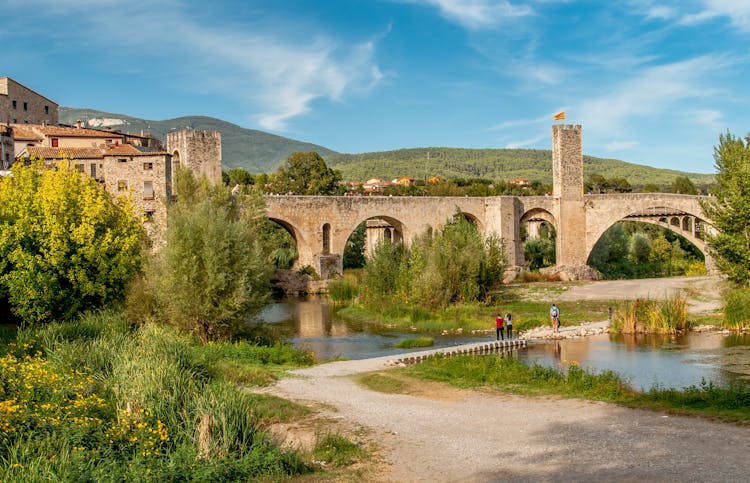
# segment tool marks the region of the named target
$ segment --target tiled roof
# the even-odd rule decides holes
[[[127,144],[121,144],[123,145],[114,146],[107,148],[104,152],[105,155],[118,156],[150,156],[167,155],[168,153],[161,151],[156,151],[145,148],[139,148],[139,147]]]
[[[69,147],[65,148],[43,147],[26,147],[27,158],[35,158],[48,160],[55,159],[76,159],[80,160],[85,159],[100,159],[103,157],[102,150],[98,148],[73,148]]]
[[[66,127],[37,124],[11,124],[14,128],[19,127],[33,130],[47,136],[64,137],[91,137],[98,138],[121,139],[125,136],[121,133],[109,132],[85,128]]]
[[[20,127],[13,127],[14,139],[20,141],[41,141],[44,137],[27,129]]]

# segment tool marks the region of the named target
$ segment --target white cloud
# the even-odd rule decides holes
[[[517,149],[522,148],[528,146],[534,145],[549,138],[549,135],[541,135],[536,137],[519,141],[507,143],[505,147],[507,149]]]
[[[552,120],[554,115],[561,111],[565,111],[565,108],[561,108],[539,117],[528,119],[520,119],[502,122],[486,129],[489,131],[493,131],[539,124],[549,124]]]
[[[705,21],[719,17],[727,17],[735,28],[745,31],[750,31],[750,3],[746,0],[699,0],[703,6],[703,10],[697,13],[683,16],[681,20],[682,24],[691,25],[701,23]]]
[[[443,17],[464,27],[473,30],[491,28],[501,24],[508,19],[532,15],[534,11],[529,5],[515,5],[506,0],[402,0],[406,2],[425,5],[437,8]]]
[[[608,151],[620,151],[630,149],[637,146],[639,143],[636,141],[614,141],[605,145],[605,149]]]
[[[693,116],[698,123],[714,127],[719,125],[719,122],[723,119],[723,115],[720,111],[707,109],[705,110],[697,110],[693,112]]]
[[[606,131],[615,132],[634,119],[650,117],[656,115],[661,115],[672,110],[676,112],[683,109],[686,102],[713,95],[717,92],[709,86],[708,78],[727,64],[718,56],[702,56],[692,59],[643,69],[639,75],[616,85],[611,89],[594,98],[582,101],[580,110],[584,124],[593,126],[601,132]]]
[[[310,112],[314,102],[319,99],[342,100],[345,95],[366,93],[380,82],[384,76],[374,60],[375,44],[371,39],[353,43],[333,39],[324,32],[305,30],[303,35],[295,35],[294,30],[278,19],[239,27],[222,19],[196,16],[189,0],[167,0],[154,9],[153,3],[145,0],[133,0],[123,5],[113,0],[27,0],[7,0],[19,10],[34,8],[40,12],[49,12],[49,16],[39,18],[40,28],[44,28],[44,23],[73,25],[72,31],[81,32],[81,38],[66,32],[65,43],[79,42],[82,49],[91,49],[94,38],[96,53],[110,52],[123,62],[114,62],[109,58],[103,61],[122,71],[135,67],[153,77],[172,76],[175,87],[200,94],[210,90],[223,96],[226,102],[245,105],[251,116],[265,129],[284,130],[292,119]],[[118,14],[112,15],[108,5],[117,5]]]

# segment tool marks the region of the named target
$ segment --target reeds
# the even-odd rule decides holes
[[[649,299],[632,301],[627,300],[616,305],[613,312],[612,329],[625,334],[642,333],[651,333],[672,334],[690,329],[690,323],[687,318],[687,297],[682,293],[678,293],[663,300],[653,300]]]

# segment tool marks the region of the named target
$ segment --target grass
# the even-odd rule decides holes
[[[618,332],[629,334],[636,333],[650,333],[673,334],[690,329],[693,323],[687,316],[687,300],[684,294],[678,294],[663,300],[642,300],[618,302],[614,305],[613,318],[611,327]]]
[[[358,445],[342,435],[336,434],[329,434],[317,444],[312,454],[313,458],[318,461],[321,461],[329,465],[340,467],[350,465],[365,457],[367,453]]]
[[[628,386],[619,375],[611,371],[595,373],[583,369],[574,364],[565,371],[536,364],[529,366],[512,357],[501,355],[482,356],[465,356],[452,358],[432,357],[425,362],[402,369],[394,370],[397,375],[447,383],[454,386],[465,388],[485,387],[500,391],[530,396],[553,395],[609,402],[629,407],[705,416],[731,422],[750,423],[750,386],[738,385],[723,389],[707,382],[681,390],[654,387],[644,392],[637,391]],[[395,392],[396,387],[408,388],[409,384],[402,381],[399,387],[382,381],[369,387],[377,391],[378,384]]]
[[[408,393],[409,384],[402,380],[389,376],[391,375],[380,373],[365,373],[367,374],[362,374],[357,377],[357,382],[375,391],[392,394],[401,394]]]
[[[403,348],[411,348],[426,347],[430,347],[434,345],[434,339],[430,337],[416,337],[402,340],[395,344],[394,343],[394,347]]]
[[[337,314],[345,319],[403,330],[411,330],[418,333],[433,334],[446,330],[459,332],[482,331],[494,331],[496,314],[499,309],[504,315],[509,312],[513,314],[513,326],[516,333],[540,326],[549,324],[548,313],[550,304],[543,302],[509,299],[494,305],[474,304],[464,304],[451,306],[435,312],[429,312],[419,308],[395,305],[376,309],[357,305],[352,305],[338,310]],[[577,325],[584,322],[606,320],[608,316],[607,309],[613,304],[609,301],[582,301],[578,302],[558,302],[562,317],[563,325]]]
[[[312,355],[281,344],[263,346],[241,341],[202,345],[171,327],[149,324],[134,328],[118,310],[107,310],[86,315],[74,321],[18,330],[15,340],[0,347],[0,481],[36,481],[40,479],[62,481],[237,481],[285,478],[314,471],[310,454],[284,450],[272,442],[263,429],[272,424],[308,418],[310,411],[296,404],[276,397],[249,393],[240,386],[267,384],[287,368],[312,365]],[[339,465],[354,452],[342,442],[333,439],[329,449]]]

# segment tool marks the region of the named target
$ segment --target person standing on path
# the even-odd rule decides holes
[[[505,324],[507,328],[507,333],[509,341],[510,340],[512,340],[512,317],[511,313],[507,313],[505,319]]]
[[[556,304],[553,304],[550,310],[550,317],[552,325],[553,331],[555,333],[559,332],[559,328],[560,312]]]
[[[504,324],[503,326],[504,321],[501,312],[498,312],[496,318],[496,332],[497,340],[504,340],[504,333],[503,335],[504,328]]]

